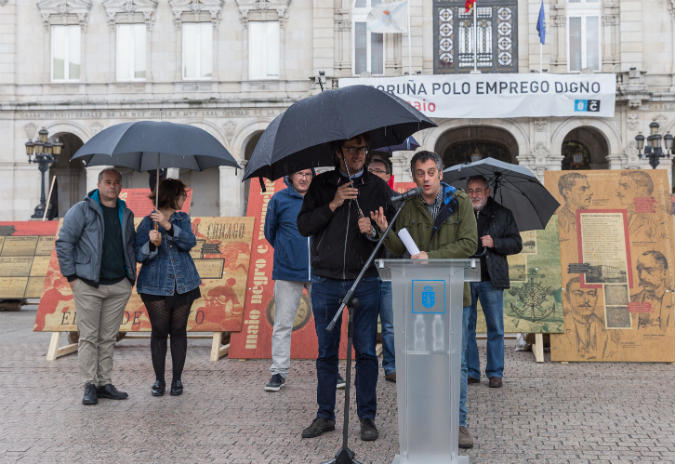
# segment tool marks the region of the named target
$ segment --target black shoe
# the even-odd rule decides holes
[[[156,380],[154,384],[152,385],[151,390],[152,396],[163,396],[165,392],[165,387],[166,385],[164,380]]]
[[[336,389],[345,389],[346,385],[346,382],[343,377],[339,374],[338,375],[336,385]]]
[[[82,402],[85,405],[93,405],[97,404],[98,400],[97,395],[97,390],[94,384],[88,383],[85,387],[84,394]]]
[[[183,392],[183,385],[180,379],[174,379],[171,384],[170,395],[174,396],[178,396],[182,394]]]
[[[311,425],[302,431],[302,438],[312,438],[317,437],[328,431],[333,431],[335,428],[335,421],[319,417],[318,417],[313,420]]]
[[[375,425],[373,420],[369,418],[361,420],[361,425],[360,436],[361,440],[366,441],[374,441],[379,437],[379,433]]]
[[[113,384],[107,384],[97,388],[97,394],[98,398],[106,398],[116,400],[123,400],[128,398],[128,394],[126,392],[118,391]]]
[[[265,391],[274,392],[278,391],[283,387],[285,383],[285,379],[279,374],[275,374],[271,376],[271,377],[268,383],[264,386]]]

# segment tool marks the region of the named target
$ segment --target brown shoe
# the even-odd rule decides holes
[[[473,438],[468,428],[464,426],[460,426],[458,436],[458,447],[464,449],[469,449],[473,447]]]
[[[489,387],[492,388],[501,388],[502,386],[502,378],[494,376],[489,378]]]
[[[473,384],[480,383],[480,380],[472,377],[470,376],[468,376],[468,384]]]
[[[396,372],[390,372],[392,373],[385,374],[385,380],[391,382],[396,383]]]

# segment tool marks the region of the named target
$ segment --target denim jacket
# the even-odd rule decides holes
[[[160,225],[159,230],[162,235],[162,241],[160,247],[150,251],[149,232],[153,226],[152,221],[149,216],[144,217],[138,227],[136,235],[136,258],[142,265],[137,281],[137,292],[153,295],[166,296],[176,294],[182,294],[199,287],[201,281],[195,265],[188,251],[196,245],[196,239],[191,227],[190,217],[186,214],[181,212],[175,212],[170,219],[173,230],[173,235],[168,234]]]

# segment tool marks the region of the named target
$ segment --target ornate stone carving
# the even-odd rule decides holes
[[[92,0],[41,0],[36,3],[45,24],[49,24],[54,18],[58,22],[65,23],[68,15],[75,16],[80,24],[85,24],[92,6]]]
[[[239,10],[240,17],[243,22],[250,20],[283,20],[287,19],[288,8],[291,0],[236,0],[236,4]]]
[[[32,139],[36,136],[38,128],[37,127],[34,123],[28,123],[24,125],[24,129],[26,136],[27,139]]]
[[[224,5],[224,0],[168,0],[173,13],[175,21],[180,22],[184,13],[191,13],[195,14],[202,13],[208,13],[212,21],[216,21]]]
[[[666,3],[671,14],[671,15],[675,16],[675,0],[667,0]]]
[[[639,117],[637,113],[629,113],[627,117],[627,128],[632,131],[638,130],[639,122]]]
[[[234,135],[237,124],[232,120],[227,120],[223,125],[223,131],[227,141],[231,141]]]
[[[8,2],[8,0],[0,0],[0,7],[5,6]]]
[[[114,23],[118,22],[118,15],[125,14],[139,14],[143,16],[145,22],[150,22],[156,10],[158,4],[157,0],[104,0],[103,5],[110,23]]]
[[[535,131],[538,132],[542,132],[546,130],[547,124],[548,124],[546,119],[541,118],[539,119],[535,119],[534,122]]]

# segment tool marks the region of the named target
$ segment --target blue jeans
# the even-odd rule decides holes
[[[380,289],[380,301],[379,310],[381,325],[382,350],[383,354],[382,368],[387,375],[396,371],[395,362],[394,330],[393,321],[392,294],[392,285],[390,281],[382,281]]]
[[[471,311],[468,329],[467,351],[468,375],[476,379],[480,379],[480,364],[476,339],[477,302],[480,301],[487,325],[487,360],[485,373],[488,378],[493,377],[502,378],[504,366],[504,333],[503,310],[503,289],[497,289],[488,281],[482,282],[471,282]]]
[[[325,329],[336,313],[341,301],[353,283],[353,280],[335,280],[313,275],[311,292],[312,308],[318,341],[318,356],[316,361],[317,377],[317,398],[318,408],[317,417],[335,420],[336,383],[338,372],[338,351],[340,339],[341,317],[333,331],[329,332]],[[356,354],[355,361],[356,372],[354,381],[356,392],[357,413],[360,420],[368,418],[374,419],[376,412],[376,387],[378,371],[378,362],[375,350],[378,312],[380,296],[380,279],[376,277],[363,278],[353,295],[359,300],[359,305],[353,312],[353,341]]]
[[[468,377],[467,351],[469,323],[471,312],[471,306],[463,307],[462,343],[461,377],[460,380],[460,394],[459,417],[459,426],[467,427],[467,414],[466,401]]]

